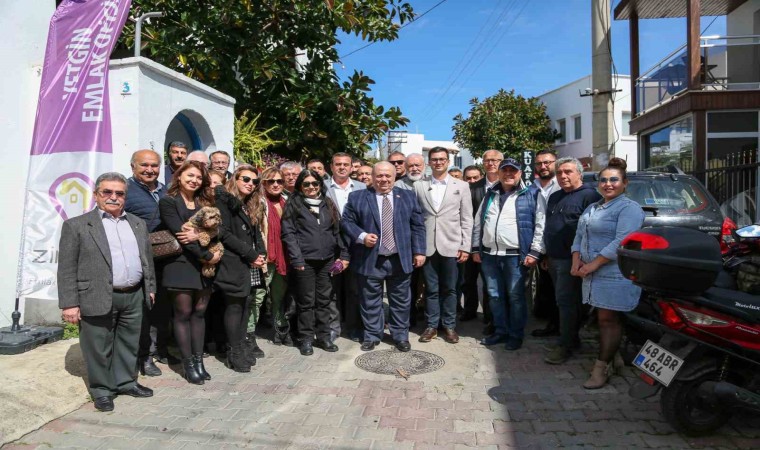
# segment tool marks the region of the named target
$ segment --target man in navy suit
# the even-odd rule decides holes
[[[382,339],[384,327],[383,298],[384,282],[387,286],[390,311],[389,328],[397,349],[404,352],[411,350],[408,337],[410,304],[411,300],[410,281],[413,268],[420,267],[425,263],[426,243],[424,219],[414,192],[393,187],[396,169],[389,162],[379,162],[374,166],[372,175],[373,187],[365,190],[360,190],[350,193],[342,215],[341,228],[351,245],[351,268],[356,274],[359,289],[362,319],[365,330],[361,350],[371,351]]]

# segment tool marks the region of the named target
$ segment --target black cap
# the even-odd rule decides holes
[[[500,170],[506,167],[512,167],[516,169],[517,170],[522,170],[522,165],[516,160],[512,158],[507,158],[502,161],[499,166]]]

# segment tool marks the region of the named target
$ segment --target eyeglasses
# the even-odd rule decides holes
[[[306,181],[304,181],[303,183],[302,181],[302,186],[306,188],[311,187],[319,187],[321,183],[317,181],[310,182]]]
[[[392,164],[397,165],[401,165],[405,163],[405,160],[395,160],[393,161],[388,161]]]
[[[245,183],[247,183],[251,182],[255,185],[259,185],[260,181],[258,178],[255,178],[247,176],[243,176],[238,179],[241,180]]]
[[[448,158],[433,158],[428,160],[432,163],[442,163],[448,161]]]
[[[535,164],[537,166],[549,166],[556,162],[553,160],[551,161],[536,161]]]
[[[278,184],[283,184],[283,179],[281,178],[279,179],[269,179],[265,180],[265,183],[269,185]]]
[[[484,159],[484,164],[498,164],[503,160],[501,159],[486,159],[485,161]]]
[[[108,189],[104,189],[98,192],[100,193],[98,194],[105,198],[110,198],[115,194],[117,198],[124,198],[127,192],[123,191],[115,191]]]
[[[602,177],[604,178],[600,178],[599,181],[600,184],[604,184],[609,182],[611,184],[615,184],[622,180],[619,178],[621,177],[612,177],[606,178],[608,177]]]

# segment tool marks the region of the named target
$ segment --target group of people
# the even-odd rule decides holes
[[[88,373],[89,389],[98,410],[111,411],[114,395],[151,396],[153,391],[137,383],[137,372],[150,376],[162,375],[158,364],[181,363],[184,379],[196,385],[212,379],[203,362],[209,315],[217,315],[226,339],[226,366],[245,373],[265,354],[255,340],[263,309],[270,311],[274,345],[296,345],[303,356],[313,355],[314,347],[329,352],[339,351],[335,341],[341,334],[361,344],[361,351],[371,351],[382,341],[386,327],[398,351],[410,351],[409,327],[423,298],[426,323],[418,342],[427,343],[439,336],[450,344],[458,343],[457,322],[475,319],[479,304],[478,277],[483,279],[484,346],[504,345],[510,352],[522,348],[528,312],[524,287],[530,270],[538,270],[542,288],[554,291],[557,307],[548,327],[533,334],[547,336],[560,332],[557,345],[549,347],[546,363],[562,364],[579,344],[578,334],[585,302],[597,308],[600,327],[600,354],[585,388],[596,388],[605,385],[622,336],[618,312],[634,309],[639,293],[617,270],[615,250],[624,236],[642,225],[642,209],[623,195],[627,184],[624,160],[613,159],[600,173],[598,190],[582,183],[582,166],[575,158],[559,158],[548,149],[535,154],[536,181],[525,187],[521,163],[493,149],[483,155],[484,174],[480,167],[450,168],[449,152],[441,146],[428,151],[429,176],[425,176],[425,157],[392,152],[387,159],[370,166],[344,152],[332,155],[328,173],[322,160],[309,160],[306,169],[293,160],[264,170],[242,163],[230,170],[230,156],[225,152],[188,151],[183,142],[170,142],[162,173],[161,155],[152,150],[138,150],[131,158],[132,177],[109,171],[96,179],[95,210],[64,222],[61,234],[58,281],[63,320],[81,324],[80,339]],[[220,214],[219,247],[201,245],[201,233],[186,224],[203,207],[215,207]],[[167,229],[182,247],[180,253],[154,262],[149,235]],[[181,358],[176,359],[167,351],[171,329]],[[203,266],[214,264],[215,276],[204,277]],[[389,301],[388,315],[383,308],[384,295]]]

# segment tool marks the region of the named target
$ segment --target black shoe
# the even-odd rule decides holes
[[[167,352],[166,354],[162,355],[154,355],[154,361],[166,365],[176,365],[181,363],[181,360],[175,357],[169,353]]]
[[[206,371],[203,360],[203,356],[200,354],[195,354],[192,356],[193,364],[198,374],[205,380],[211,380],[211,375]]]
[[[403,352],[407,352],[411,350],[411,346],[409,342],[410,341],[399,341],[395,343],[395,347],[400,351]]]
[[[531,335],[535,337],[544,337],[559,336],[560,333],[558,325],[550,323],[544,328],[540,329],[536,329],[531,332]]]
[[[325,340],[319,339],[314,342],[314,346],[328,352],[336,352],[339,350],[338,346],[333,343],[333,342],[329,340]]]
[[[139,383],[135,383],[133,387],[127,390],[119,391],[119,395],[124,395],[141,398],[149,397],[153,397],[153,390],[144,386],[140,385]]]
[[[94,405],[97,410],[103,412],[109,412],[114,410],[114,404],[112,398],[108,396],[100,397],[94,399]]]
[[[258,346],[255,335],[252,333],[248,333],[246,337],[246,354],[248,355],[249,359],[253,359],[252,365],[255,365],[255,359],[264,358],[265,354],[263,350]]]
[[[504,335],[493,334],[480,340],[480,345],[490,346],[494,345],[508,342],[508,337]]]
[[[241,373],[248,373],[251,369],[251,365],[248,358],[244,344],[241,343],[230,348],[227,353],[226,356],[225,366],[233,371]],[[255,358],[254,363],[255,365]]]
[[[152,357],[148,356],[140,362],[139,366],[139,370],[140,374],[151,377],[159,376],[163,375],[161,369],[156,366],[154,362]]]
[[[461,322],[469,321],[477,318],[477,313],[469,312],[463,312],[459,315],[458,320]]]
[[[312,343],[311,341],[305,341],[300,344],[299,349],[301,355],[306,356],[310,356],[314,354]]]
[[[375,341],[364,341],[361,346],[360,349],[363,351],[370,351],[374,349],[379,343]]]
[[[183,358],[182,363],[183,369],[184,371],[183,376],[189,383],[193,384],[200,385],[204,384],[204,380],[202,376],[198,373],[194,365],[193,357]]]
[[[505,349],[509,351],[514,351],[520,349],[522,346],[523,340],[521,339],[509,338],[511,339],[508,339],[505,345]]]

